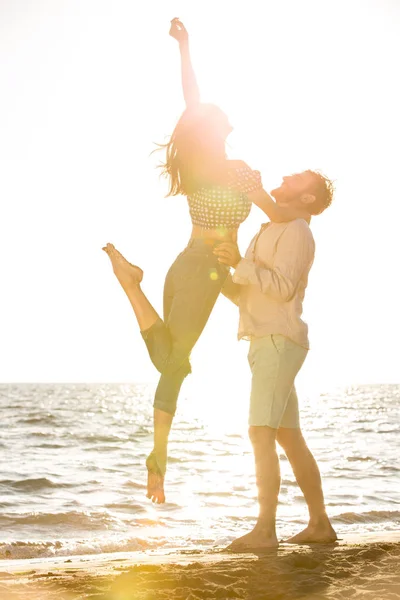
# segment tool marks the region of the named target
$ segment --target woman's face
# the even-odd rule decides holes
[[[215,112],[214,121],[214,127],[216,134],[224,140],[226,140],[230,133],[232,132],[233,128],[229,121],[227,116],[221,111]]]
[[[200,104],[194,109],[185,112],[180,124],[179,134],[183,139],[192,140],[195,146],[199,144],[204,149],[209,152],[216,153],[224,153],[226,140],[233,129],[225,113],[216,106],[207,104]]]
[[[201,104],[198,108],[201,116],[199,124],[200,130],[212,132],[213,136],[225,142],[229,134],[232,132],[233,128],[224,112],[217,106],[210,104]]]

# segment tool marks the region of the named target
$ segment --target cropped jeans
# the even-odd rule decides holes
[[[155,395],[154,407],[170,414],[175,415],[178,396],[184,379],[191,371],[190,354],[206,324],[229,271],[228,267],[219,263],[212,250],[219,243],[200,239],[192,239],[186,248],[176,259],[168,271],[165,282],[163,301],[163,312],[164,320],[159,319],[148,329],[142,332],[151,360],[161,375]]]

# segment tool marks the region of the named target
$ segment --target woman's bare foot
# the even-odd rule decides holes
[[[105,247],[101,248],[107,253],[111,261],[114,273],[122,287],[126,291],[133,286],[138,286],[142,280],[143,276],[143,271],[139,267],[129,263],[119,251],[115,248],[113,244],[108,243]]]
[[[249,533],[233,541],[227,548],[227,550],[235,552],[241,552],[262,551],[276,549],[279,544],[275,533],[267,530],[257,526]]]
[[[309,524],[304,530],[288,539],[284,542],[295,544],[325,544],[337,542],[337,536],[328,518],[322,522],[315,524]]]
[[[157,503],[160,504],[165,503],[164,482],[164,476],[158,464],[157,459],[153,451],[148,457],[146,461],[146,466],[148,471],[147,488],[147,498],[151,499],[153,503]]]

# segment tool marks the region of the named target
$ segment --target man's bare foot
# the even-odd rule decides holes
[[[235,552],[243,552],[262,551],[276,549],[279,544],[275,532],[271,533],[264,529],[260,528],[257,526],[249,533],[233,541],[227,548],[227,550]]]
[[[309,524],[304,530],[288,539],[284,542],[294,544],[324,544],[333,543],[337,540],[337,536],[328,519],[320,524],[313,525]]]
[[[119,282],[125,291],[133,286],[138,286],[142,280],[143,276],[143,271],[139,267],[129,263],[119,251],[115,248],[113,244],[108,243],[105,247],[102,248],[110,258],[114,272]]]
[[[151,499],[153,503],[159,503],[157,504],[165,503],[164,482],[164,476],[158,464],[157,459],[153,451],[149,456],[146,461],[146,466],[148,471],[147,486],[147,498]]]

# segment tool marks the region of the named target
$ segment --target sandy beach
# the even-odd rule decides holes
[[[370,535],[344,538],[334,545],[304,546],[281,545],[279,549],[262,555],[250,554],[237,555],[224,552],[206,553],[200,552],[165,554],[125,553],[46,559],[0,561],[0,596],[2,600],[79,600],[147,600],[158,599],[189,600],[213,598],[283,600],[297,598],[309,600],[353,598],[375,600],[394,600],[400,598],[400,533]]]

